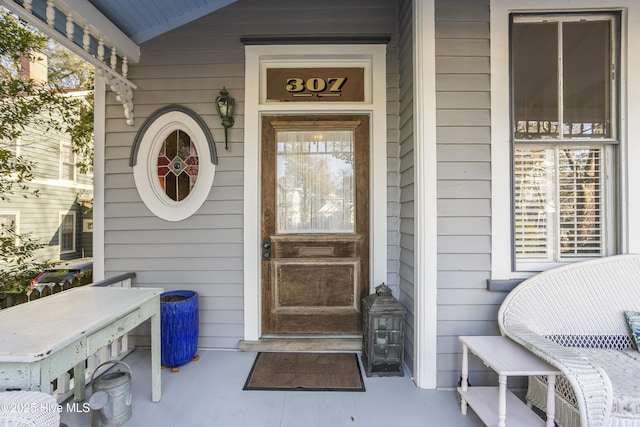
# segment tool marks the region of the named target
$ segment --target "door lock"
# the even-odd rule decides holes
[[[271,254],[272,242],[270,237],[267,237],[263,239],[262,244],[261,251],[262,249],[262,260],[265,261],[270,261],[271,257]]]

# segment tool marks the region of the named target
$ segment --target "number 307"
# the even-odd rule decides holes
[[[310,78],[305,81],[303,79],[294,77],[287,79],[286,91],[296,93],[304,91],[305,89],[313,93],[323,92],[327,90],[332,93],[340,93],[347,79],[346,77],[331,77],[326,79],[315,77]]]

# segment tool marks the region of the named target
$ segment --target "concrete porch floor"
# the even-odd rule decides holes
[[[416,387],[410,377],[364,377],[366,392],[259,391],[242,391],[243,386],[256,356],[256,352],[219,351],[203,350],[198,352],[200,360],[181,367],[179,372],[173,373],[167,369],[162,369],[162,400],[158,403],[151,402],[150,353],[149,349],[137,349],[124,359],[131,366],[133,396],[132,415],[125,427],[204,427],[219,426],[232,427],[241,426],[252,427],[273,426],[338,427],[342,426],[361,427],[423,426],[428,427],[477,427],[483,425],[472,410],[462,416],[453,390],[424,390]],[[61,421],[71,427],[91,427],[91,412],[83,412],[82,402],[72,409],[73,399],[63,404]],[[87,402],[91,394],[91,386],[87,387]]]

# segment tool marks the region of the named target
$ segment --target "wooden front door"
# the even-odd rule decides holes
[[[369,118],[365,115],[318,116],[264,116],[262,121],[262,334],[361,334],[361,298],[369,293]]]

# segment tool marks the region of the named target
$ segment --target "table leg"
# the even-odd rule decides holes
[[[503,375],[499,375],[499,391],[498,414],[498,427],[506,427],[506,402],[507,380],[507,376]]]
[[[161,347],[160,340],[160,323],[159,304],[158,306],[158,310],[151,318],[151,353],[152,395],[152,402],[159,402],[161,398],[161,371],[160,348]]]
[[[40,391],[48,394],[52,393],[49,375],[49,365],[47,359],[43,359],[43,360],[32,363],[29,366],[30,371],[29,375],[30,379],[30,383],[29,390],[34,391]]]
[[[547,375],[547,418],[546,427],[554,427],[555,423],[555,387],[556,375]]]
[[[461,390],[466,392],[468,389],[468,347],[463,343],[462,365],[461,378]],[[467,403],[461,393],[461,413],[466,416],[467,410]]]
[[[79,403],[85,399],[85,390],[86,386],[85,379],[85,361],[82,361],[74,366],[74,400]]]

